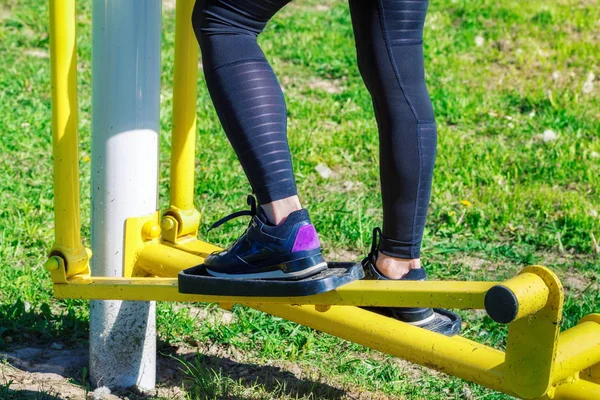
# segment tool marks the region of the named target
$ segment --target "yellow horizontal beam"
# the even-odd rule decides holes
[[[600,363],[600,316],[596,315],[596,321],[588,320],[584,320],[574,327],[563,332],[559,335],[556,361],[556,365],[553,372],[553,381],[557,382],[567,378],[583,370]]]
[[[175,248],[160,244],[152,244],[143,248],[139,253],[136,265],[148,275],[162,277],[176,277],[180,271],[203,263],[204,257],[179,250]]]
[[[254,308],[351,341],[418,364],[510,394],[514,394],[510,388],[511,382],[504,380],[504,353],[500,351],[461,337],[448,337],[403,323],[356,307],[333,306],[327,312],[320,312],[309,306],[289,306],[269,304],[251,306]]]
[[[437,281],[414,282],[396,281],[356,281],[332,291],[318,295],[298,297],[255,297],[233,296],[193,295],[178,293],[177,278],[119,278],[82,276],[72,279],[66,284],[54,284],[55,297],[64,298],[107,300],[171,301],[182,302],[208,302],[250,304],[289,304],[375,306],[437,307],[464,309],[483,309],[485,292],[493,286],[495,282],[471,282]]]
[[[208,255],[216,251],[221,251],[222,249],[217,246],[211,244],[197,239],[193,239],[188,241],[184,240],[180,240],[176,243],[171,243],[164,240],[162,244],[166,246],[172,247],[179,250],[204,258]]]
[[[600,385],[584,380],[576,380],[576,381],[564,384],[557,387],[552,400],[587,400],[600,399]]]

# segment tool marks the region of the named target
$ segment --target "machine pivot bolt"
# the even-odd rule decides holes
[[[49,271],[54,271],[58,269],[59,269],[61,264],[59,259],[55,256],[52,256],[45,262],[44,267]]]
[[[161,228],[158,224],[153,221],[148,221],[143,225],[142,232],[143,236],[145,240],[151,240],[155,239],[159,237],[161,232]]]
[[[161,223],[161,227],[163,231],[170,231],[176,228],[176,221],[173,217],[169,216],[167,216],[162,219]]]

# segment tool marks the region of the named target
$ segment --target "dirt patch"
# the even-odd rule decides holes
[[[88,362],[88,352],[86,348],[63,349],[61,344],[54,343],[47,347],[28,347],[20,348],[4,354],[0,353],[0,358],[6,359],[10,364],[19,369],[35,373],[41,373],[56,374],[65,377],[77,377]]]
[[[143,394],[130,391],[121,391],[112,393],[106,388],[92,390],[84,385],[76,384],[86,380],[86,370],[88,363],[88,350],[84,347],[58,349],[59,345],[55,343],[49,346],[41,347],[24,347],[0,354],[0,394],[0,398],[17,399],[67,399],[71,400],[90,399],[112,400],[125,398],[132,399],[139,399],[147,397]],[[172,399],[184,398],[180,388],[181,379],[180,362],[168,356],[159,356],[157,360],[157,384],[156,395]]]
[[[489,262],[488,260],[481,258],[473,256],[466,256],[460,260],[463,263],[473,270],[476,271],[483,269],[484,269],[488,266]]]
[[[327,260],[341,262],[353,262],[360,261],[364,256],[364,254],[354,250],[342,249],[335,249],[327,252],[326,257],[327,255]]]
[[[222,309],[217,307],[198,307],[185,303],[175,303],[172,308],[176,311],[183,309],[187,309],[192,317],[196,320],[206,321],[212,324],[224,324],[226,325],[234,323],[236,321],[235,317],[231,311]]]
[[[573,268],[571,268],[564,272],[560,277],[563,284],[566,290],[572,291],[576,293],[581,293],[587,291],[591,289],[598,290],[598,283],[594,276],[591,278]]]
[[[49,54],[48,51],[39,49],[29,49],[31,50],[26,50],[22,53],[25,54],[25,55],[37,58],[49,58]]]
[[[265,361],[242,353],[233,347],[214,343],[202,343],[197,347],[168,347],[157,357],[157,388],[154,393],[146,394],[133,391],[110,392],[107,388],[99,388],[94,391],[78,383],[85,381],[85,369],[88,360],[87,349],[83,347],[59,349],[51,345],[43,347],[22,347],[0,355],[0,383],[0,397],[10,399],[60,399],[77,400],[98,399],[111,400],[122,399],[139,400],[148,398],[148,395],[171,399],[182,399],[186,397],[182,389],[195,383],[186,372],[186,364],[199,366],[208,372],[207,377],[214,373],[229,379],[249,393],[259,390],[263,393],[273,393],[274,398],[286,398],[353,399],[358,400],[377,399],[389,399],[387,395],[377,392],[369,392],[358,386],[343,382],[324,373],[316,366],[285,361]],[[408,376],[418,376],[415,371]],[[408,363],[401,368],[406,371]],[[405,362],[398,360],[399,365]]]
[[[0,21],[1,21],[9,17],[10,17],[11,13],[9,9],[5,8],[5,6],[1,6],[0,4]]]
[[[0,394],[5,395],[7,399],[37,399],[41,398],[48,399],[86,399],[86,394],[85,389],[77,385],[70,383],[69,379],[57,374],[49,373],[33,373],[24,371],[7,364],[0,364],[0,387],[4,386],[6,389],[0,389]],[[107,397],[106,400],[113,400]]]
[[[308,82],[307,86],[312,90],[318,90],[323,91],[330,94],[337,94],[342,93],[343,89],[342,86],[342,82],[339,80],[327,80],[319,78],[314,77]]]

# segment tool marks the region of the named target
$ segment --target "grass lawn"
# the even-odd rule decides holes
[[[432,200],[424,242],[423,260],[431,276],[438,279],[499,280],[512,276],[526,265],[543,264],[551,267],[563,280],[567,293],[563,329],[574,325],[585,313],[600,312],[599,272],[600,208],[600,8],[595,1],[440,0],[431,2],[425,34],[427,78],[439,124],[439,145]],[[381,224],[376,129],[370,99],[357,70],[351,24],[345,0],[295,0],[273,20],[259,40],[281,80],[289,108],[289,135],[301,198],[312,215],[330,259],[359,259],[367,252],[372,228]],[[49,277],[42,265],[53,240],[49,48],[46,0],[0,0],[0,331],[0,353],[35,344],[59,343],[67,347],[87,344],[88,306],[85,301],[53,300]],[[183,394],[191,398],[308,398],[504,399],[508,397],[253,310],[237,306],[231,315],[207,304],[158,304],[159,347],[164,355],[199,350],[199,355],[181,364],[188,382]],[[207,234],[209,224],[229,212],[243,208],[249,187],[219,124],[201,76],[199,80],[196,203],[202,214],[201,236],[224,247],[244,229],[244,222],[228,224]],[[84,245],[89,246],[91,79],[91,2],[79,1],[80,122]],[[168,166],[171,119],[174,13],[164,2],[162,116],[160,195],[162,208],[168,204]],[[503,348],[507,331],[480,312],[462,312],[466,337]],[[331,178],[322,178],[315,169],[321,163],[333,170]],[[10,384],[0,381],[0,396],[10,396]]]

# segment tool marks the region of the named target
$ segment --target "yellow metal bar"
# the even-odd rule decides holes
[[[366,346],[425,366],[455,376],[510,394],[515,394],[510,390],[511,382],[504,379],[504,353],[494,349],[460,337],[451,338],[419,328],[354,307],[333,306],[327,312],[320,312],[309,306],[288,306],[269,304],[251,305],[260,310]]]
[[[553,375],[554,382],[560,381],[576,373],[592,366],[600,362],[600,324],[591,321],[582,323],[561,333],[559,337],[556,365]]]
[[[194,238],[193,240],[185,241],[180,241],[177,243],[172,243],[164,241],[163,244],[173,247],[179,250],[187,252],[204,258],[208,255],[216,251],[220,251],[222,249],[217,246],[211,244]]]
[[[76,43],[75,0],[50,0],[50,37],[51,59],[52,99],[53,151],[54,157],[54,174],[55,236],[57,245],[70,249],[81,247],[79,205],[78,135],[77,131],[78,115],[77,94]]]
[[[581,378],[595,383],[600,385],[600,363],[597,364],[584,370],[581,374]]]
[[[572,382],[563,384],[557,387],[552,398],[555,400],[591,400],[600,399],[600,385],[584,380],[576,380]]]
[[[177,0],[176,7],[176,22],[173,99],[173,123],[171,159],[170,204],[176,208],[184,211],[194,209],[194,180],[195,158],[196,116],[197,82],[198,68],[198,45],[195,38],[191,22],[194,0]]]
[[[65,260],[67,277],[86,271],[88,255],[81,242],[80,227],[79,175],[78,164],[78,130],[77,71],[76,40],[76,23],[75,0],[50,0],[50,43],[52,98],[53,162],[54,188],[55,242],[51,253],[62,256]]]
[[[293,304],[326,305],[385,306],[404,306],[408,307],[425,306],[430,307],[467,308],[471,309],[482,308],[482,303],[486,288],[492,287],[493,283],[457,282],[447,282],[431,281],[427,282],[357,281],[341,287],[336,290],[312,296],[292,297],[254,297],[232,296],[191,295],[178,293],[177,278],[108,278],[87,276],[74,278],[67,284],[56,284],[54,288],[56,297],[67,298],[107,300],[171,301],[186,302],[206,302],[252,304]],[[173,249],[163,255],[162,271],[175,272],[170,261],[176,260],[196,262],[199,258]],[[137,260],[145,266],[148,248],[152,253],[163,251],[161,247],[150,245],[143,251],[146,255]],[[162,272],[153,264],[152,268],[154,272]],[[453,288],[444,293],[441,292],[449,287]]]
[[[137,260],[137,265],[147,273],[152,276],[176,276],[183,269],[198,265],[203,263],[204,258],[167,246],[159,244],[151,244],[143,249],[140,253]]]
[[[556,364],[553,375],[554,382],[560,381],[581,371],[600,363],[600,315],[593,314],[586,317],[576,326],[561,333],[559,337]]]

